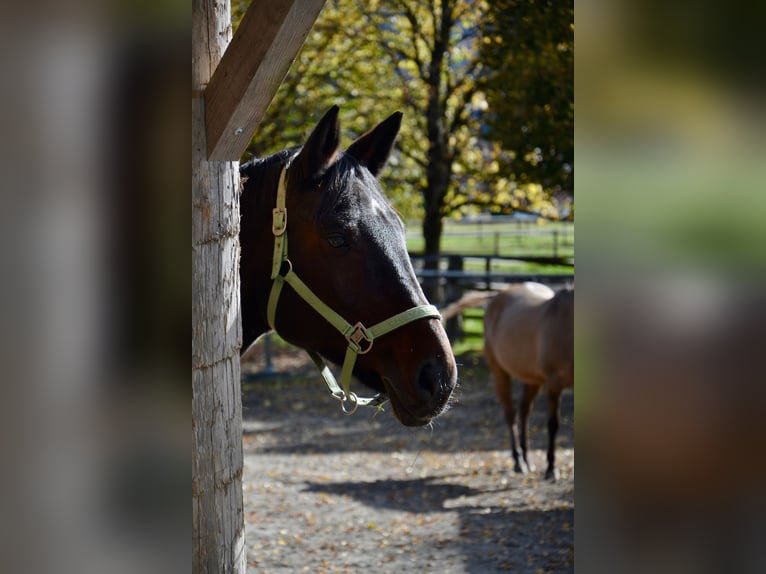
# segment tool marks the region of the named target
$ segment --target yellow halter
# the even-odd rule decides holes
[[[379,406],[387,400],[384,394],[378,394],[370,398],[360,398],[350,390],[350,381],[357,356],[370,351],[376,339],[413,321],[424,318],[441,318],[439,311],[432,305],[421,305],[408,309],[370,327],[366,327],[360,322],[352,325],[316,296],[306,284],[297,276],[288,257],[287,240],[286,179],[288,169],[284,167],[280,175],[277,193],[276,206],[273,210],[272,231],[274,238],[274,251],[271,276],[273,282],[267,305],[267,320],[270,328],[276,331],[275,319],[280,293],[285,283],[289,284],[295,292],[345,337],[348,342],[341,373],[341,385],[339,385],[322,357],[315,352],[307,350],[328,387],[332,396],[341,402],[341,407],[344,413],[351,414],[360,406]]]

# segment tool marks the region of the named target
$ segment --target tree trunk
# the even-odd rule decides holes
[[[427,204],[423,221],[424,255],[423,268],[426,270],[437,270],[439,261],[438,256],[440,252],[440,242],[442,230],[442,215],[438,205],[429,209],[429,205]],[[437,304],[444,303],[444,298],[439,287],[439,282],[436,278],[428,277],[424,277],[422,284],[424,293],[430,302]]]
[[[441,250],[440,243],[443,226],[441,210],[437,208],[426,210],[423,224],[424,250],[424,255],[438,255]]]
[[[245,572],[245,548],[242,479],[243,460],[239,354],[241,339],[238,262],[239,258],[238,228],[239,224],[238,162],[207,162],[203,91],[231,37],[230,0],[194,0],[192,5],[192,368],[192,573],[220,574]]]
[[[426,113],[427,131],[429,142],[427,174],[427,184],[424,193],[425,212],[423,225],[424,247],[424,269],[437,270],[443,224],[443,208],[451,177],[451,162],[448,145],[448,136],[446,124],[444,96],[445,89],[443,76],[444,62],[444,55],[449,45],[449,35],[452,25],[452,2],[446,1],[442,3],[440,15],[434,17],[438,23],[434,35],[435,40],[426,81],[429,91]],[[436,280],[426,279],[423,283],[424,292],[430,301],[438,304],[444,302],[444,294]]]

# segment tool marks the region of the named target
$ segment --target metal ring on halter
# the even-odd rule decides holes
[[[333,395],[341,402],[341,408],[344,414],[350,415],[356,412],[358,408],[359,404],[357,395],[353,392],[350,392],[347,394],[344,392],[342,396],[338,397],[339,396]],[[349,409],[347,409],[346,404],[347,402],[351,402],[353,406]]]
[[[293,269],[291,261],[289,258],[283,260],[280,265],[279,274],[281,277],[285,277]]]

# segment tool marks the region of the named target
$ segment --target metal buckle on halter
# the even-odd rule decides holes
[[[349,345],[355,347],[358,354],[365,354],[371,350],[373,344],[373,340],[369,333],[362,323],[359,322],[353,326],[353,330],[346,338],[349,343]],[[369,344],[364,349],[360,343],[361,341],[365,341]]]
[[[285,233],[287,224],[287,212],[286,208],[281,208],[273,208],[272,230],[273,236],[280,236]]]

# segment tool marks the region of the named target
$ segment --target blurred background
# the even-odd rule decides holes
[[[759,362],[764,340],[764,136],[763,5],[758,3],[582,1],[575,6],[578,179],[574,186],[573,92],[567,88],[574,54],[571,6],[553,2],[457,2],[455,27],[436,39],[418,2],[329,2],[248,150],[256,156],[299,142],[331,103],[342,106],[345,142],[398,108],[406,117],[393,165],[382,175],[411,231],[412,251],[429,257],[448,250],[448,234],[460,219],[531,213],[537,229],[551,229],[574,221],[574,188],[578,198],[578,292],[576,318],[578,445],[576,567],[583,572],[755,572],[764,514],[761,407],[766,399]],[[3,398],[1,406],[3,464],[1,569],[16,572],[174,571],[189,568],[188,323],[189,291],[188,108],[189,7],[166,1],[153,4],[116,2],[3,3],[0,24],[1,205]],[[234,25],[246,6],[233,2]]]
[[[765,8],[757,3],[603,2],[585,0],[576,4],[577,56],[576,60],[578,199],[578,295],[576,312],[578,447],[577,566],[588,572],[758,572],[757,545],[766,530],[762,512],[764,467],[758,456],[765,430],[755,422],[765,399],[758,359],[764,338],[763,233],[765,165],[763,65],[755,54],[763,53],[763,38],[753,27]]]
[[[180,3],[72,2],[3,2],[0,8],[1,63],[0,124],[4,136],[0,158],[0,234],[4,267],[0,300],[3,398],[0,404],[3,454],[0,570],[7,572],[166,572],[188,570],[190,548],[188,335],[189,329],[189,140],[188,89],[190,13]]]

